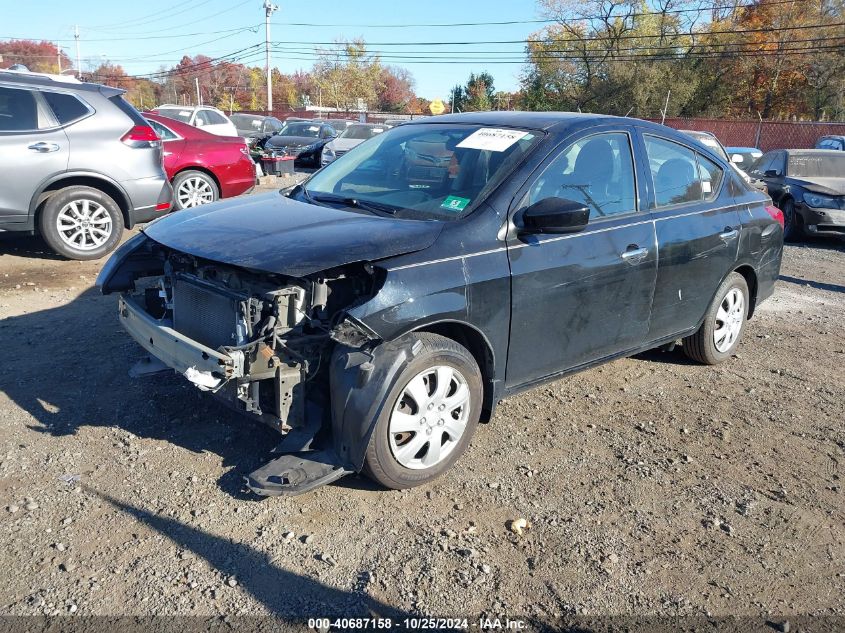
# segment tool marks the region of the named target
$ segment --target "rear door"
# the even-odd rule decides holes
[[[563,235],[518,235],[509,240],[508,247],[512,278],[512,315],[506,385],[514,388],[642,345],[647,333],[657,268],[657,252],[653,224],[647,210],[640,207],[633,157],[633,130],[626,126],[616,126],[565,141],[545,162],[517,196],[516,216],[530,205],[549,197],[567,198],[587,205],[591,212],[588,226],[582,232]]]
[[[681,142],[648,132],[641,135],[640,139],[648,165],[649,204],[655,223],[658,250],[657,279],[648,338],[651,343],[695,327],[703,316],[718,286],[733,267],[737,258],[741,225],[737,205],[728,186],[726,169],[712,158]]]
[[[23,87],[4,85],[0,87],[0,173],[2,177],[0,188],[0,223],[26,223],[32,198],[41,185],[53,175],[66,171],[69,157],[68,139],[41,92]]]

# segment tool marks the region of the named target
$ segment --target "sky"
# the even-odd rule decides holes
[[[280,50],[273,52],[272,64],[283,73],[311,69],[317,43],[330,43],[340,39],[364,38],[371,49],[381,52],[383,63],[401,65],[413,73],[417,95],[430,99],[447,98],[453,85],[465,83],[471,72],[489,71],[498,90],[515,91],[522,65],[523,50],[523,43],[463,45],[458,42],[505,40],[523,40],[544,25],[529,22],[540,18],[535,0],[413,0],[304,1],[274,0],[280,8],[272,16],[271,37]],[[244,49],[241,61],[249,65],[264,67],[264,0],[147,0],[141,3],[116,0],[38,0],[0,0],[0,39],[29,39],[57,41],[71,59],[75,59],[74,25],[78,25],[83,70],[107,60],[122,65],[129,75],[155,72],[163,65],[172,66],[185,54],[218,57]],[[442,24],[520,20],[519,24],[449,27]],[[473,61],[426,63],[438,56],[447,57],[456,55]],[[395,55],[404,55],[417,63],[392,60]],[[420,41],[444,43],[436,46],[419,45]],[[494,62],[495,56],[509,63]]]

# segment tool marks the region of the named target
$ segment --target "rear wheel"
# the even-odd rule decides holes
[[[194,170],[188,170],[178,174],[173,182],[175,205],[177,210],[195,207],[213,202],[219,199],[219,190],[215,181],[206,173]]]
[[[683,350],[688,357],[705,364],[711,365],[721,363],[732,355],[738,346],[744,328],[749,306],[749,291],[744,276],[734,272],[729,275],[720,286],[700,328],[692,335],[683,339]]]
[[[462,346],[450,339],[437,335],[424,333],[416,336],[422,344],[420,351],[399,377],[378,419],[366,453],[365,472],[373,479],[388,488],[402,489],[429,482],[450,468],[466,449],[476,428],[481,411],[482,391],[481,373],[472,355]]]
[[[71,259],[80,260],[88,260],[97,259],[112,251],[120,241],[124,227],[123,215],[116,202],[109,196],[100,190],[84,186],[72,186],[61,190],[47,199],[39,218],[39,227],[42,237],[54,251]]]

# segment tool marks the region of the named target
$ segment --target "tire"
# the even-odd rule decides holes
[[[406,366],[396,380],[377,421],[365,455],[364,472],[372,479],[389,489],[403,489],[424,484],[438,477],[452,466],[466,449],[475,431],[481,412],[483,391],[481,373],[477,364],[467,349],[450,339],[435,334],[423,333],[414,336],[422,345],[416,357]],[[446,377],[445,397],[439,399],[438,380],[440,376]],[[440,446],[439,455],[433,450],[435,438],[439,438]],[[467,398],[463,406],[457,406],[450,411],[450,406],[461,401],[463,395]],[[426,417],[426,410],[436,415]]]
[[[115,201],[107,194],[95,188],[84,186],[70,186],[55,193],[45,201],[43,209],[39,217],[39,228],[41,236],[54,251],[70,259],[79,260],[91,260],[98,259],[111,252],[119,244],[124,228],[124,220],[121,210]]]
[[[805,237],[802,220],[801,216],[795,212],[794,200],[788,199],[783,203],[784,225],[784,240],[790,242],[795,242],[800,240]]]
[[[683,339],[683,350],[688,357],[703,364],[714,365],[723,362],[733,354],[739,344],[744,329],[749,307],[749,292],[745,278],[734,271],[723,281],[706,313],[704,321],[699,329],[693,334]],[[741,296],[741,304],[735,302]],[[724,319],[726,313],[728,318]]]
[[[213,202],[219,199],[220,195],[218,186],[212,177],[203,172],[195,170],[188,170],[178,173],[173,181],[174,197],[174,204],[176,211],[194,207]]]

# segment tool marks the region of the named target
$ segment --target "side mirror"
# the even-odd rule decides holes
[[[525,232],[534,233],[572,233],[582,231],[588,224],[590,212],[588,207],[582,203],[562,198],[550,197],[541,200],[526,208],[522,215],[522,223]]]
[[[741,164],[743,161],[743,156],[740,154],[733,154],[731,157],[731,161],[736,164]]]
[[[780,175],[778,171],[773,169],[769,169],[764,172],[765,177],[769,177],[772,178],[777,177]]]

